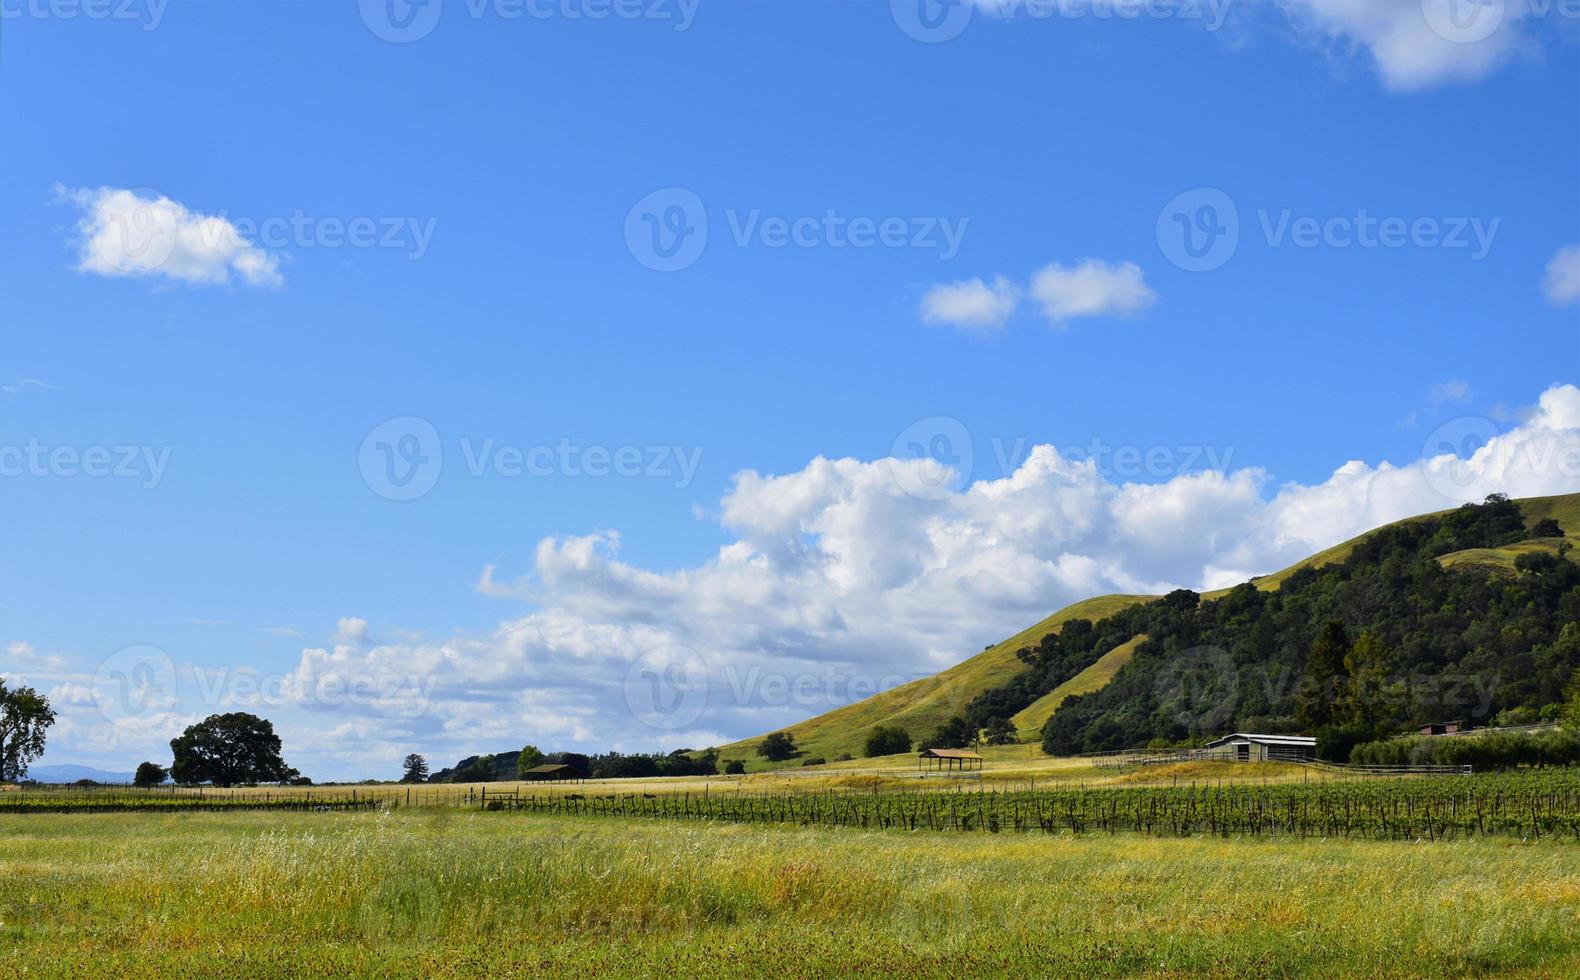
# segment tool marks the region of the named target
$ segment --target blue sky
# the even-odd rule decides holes
[[[0,34],[3,267],[0,444],[16,452],[101,449],[128,476],[88,476],[62,456],[0,477],[9,514],[0,584],[0,670],[68,705],[45,760],[130,768],[206,712],[245,703],[237,675],[273,681],[287,758],[318,778],[380,774],[411,749],[447,762],[476,749],[696,745],[755,734],[847,698],[844,683],[787,702],[721,677],[748,664],[793,679],[829,670],[879,686],[945,665],[1093,590],[1211,584],[1266,571],[1373,523],[1483,492],[1580,490],[1562,452],[1573,436],[1580,228],[1580,22],[1562,4],[1496,3],[1494,33],[1445,39],[1435,4],[1300,0],[1113,16],[962,7],[951,40],[917,40],[906,3],[646,3],[630,18],[573,0],[527,8],[446,2],[426,33],[392,42],[384,4],[128,2],[102,18],[44,0],[6,0]],[[625,680],[638,662],[681,660],[701,671],[701,708],[683,722],[645,717]],[[1230,200],[1239,244],[1195,272],[1169,229]],[[1499,440],[1561,450],[1438,480],[1422,455]],[[407,445],[440,458],[427,493],[400,501],[377,473]],[[117,667],[152,655],[165,699],[116,703]],[[642,242],[676,216],[702,251],[673,272]],[[301,694],[336,671],[390,695],[352,704]],[[943,482],[881,463],[920,445],[957,466]],[[1094,443],[1154,458],[1078,463]],[[863,221],[890,229],[892,244],[844,241]],[[800,224],[801,243],[777,243],[774,218]],[[343,242],[352,221],[380,241]],[[389,703],[403,683],[422,703]]]

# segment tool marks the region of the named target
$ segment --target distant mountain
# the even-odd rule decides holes
[[[68,765],[42,765],[32,766],[28,772],[28,778],[41,783],[69,783],[84,779],[91,779],[97,782],[110,783],[131,783],[135,775],[131,772],[114,772],[86,766],[66,764]]]

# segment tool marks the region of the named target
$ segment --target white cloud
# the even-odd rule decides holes
[[[215,285],[231,282],[233,276],[251,286],[282,286],[278,257],[247,240],[228,219],[195,212],[163,195],[104,187],[96,189],[59,190],[62,197],[80,208],[79,270],[109,277],[162,277],[192,284]]]
[[[51,391],[56,390],[54,385],[40,379],[30,378],[19,378],[10,382],[0,384],[0,392],[7,394],[19,394],[29,390],[40,391]]]
[[[1450,402],[1463,401],[1469,397],[1470,389],[1468,383],[1461,380],[1453,379],[1433,385],[1429,393],[1430,400],[1435,406]]]
[[[1519,50],[1524,41],[1520,24],[1530,11],[1527,0],[1283,0],[1283,5],[1298,25],[1327,38],[1363,46],[1371,55],[1386,85],[1397,90],[1419,90],[1450,82],[1478,80],[1494,71]]]
[[[972,329],[988,329],[1000,327],[1011,316],[1018,301],[1019,291],[1016,286],[1003,276],[997,276],[990,285],[979,278],[932,286],[922,298],[921,309],[923,321],[932,324],[945,324]]]
[[[1574,245],[1559,250],[1550,261],[1546,269],[1546,278],[1544,284],[1544,293],[1549,302],[1556,306],[1562,306],[1573,303],[1580,303],[1580,245]]]
[[[664,573],[622,561],[618,534],[546,538],[536,549],[529,574],[496,595],[531,595],[536,607],[482,635],[378,642],[361,619],[343,619],[333,646],[305,650],[286,687],[290,703],[303,709],[298,766],[318,758],[383,764],[414,747],[443,760],[529,741],[545,746],[635,750],[712,744],[772,729],[954,662],[1071,602],[1105,592],[1158,593],[1175,587],[1220,588],[1281,567],[1380,524],[1500,492],[1528,496],[1580,491],[1580,387],[1552,387],[1517,427],[1497,435],[1467,460],[1443,455],[1402,465],[1348,461],[1319,485],[1275,484],[1264,471],[1195,472],[1152,484],[1114,482],[1093,465],[1041,445],[1009,474],[923,499],[906,492],[889,460],[817,459],[786,475],[741,472],[719,505],[720,523],[731,539],[710,560]],[[694,652],[706,666],[705,709],[676,728],[653,728],[633,700],[647,689],[630,683],[645,652],[677,647]],[[362,691],[351,703],[323,693]]]
[[[1044,315],[1057,325],[1075,317],[1113,315],[1135,315],[1155,303],[1156,295],[1146,283],[1141,268],[1133,262],[1109,263],[1094,259],[1085,259],[1071,266],[1052,263],[1039,270],[1031,280],[1030,293],[1042,306]]]

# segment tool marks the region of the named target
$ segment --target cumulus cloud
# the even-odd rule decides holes
[[[316,751],[371,758],[415,745],[457,756],[528,741],[560,747],[644,749],[705,745],[761,733],[949,665],[1073,601],[1107,592],[1159,593],[1175,587],[1221,588],[1279,568],[1378,525],[1500,492],[1528,496],[1580,491],[1580,388],[1565,384],[1548,390],[1517,427],[1489,435],[1473,453],[1458,428],[1433,434],[1426,444],[1466,446],[1464,456],[1432,450],[1409,464],[1346,462],[1318,485],[1277,484],[1261,469],[1188,472],[1157,483],[1115,482],[1096,465],[1039,445],[1009,474],[919,496],[890,460],[814,459],[794,473],[739,473],[719,505],[719,521],[731,539],[709,561],[660,572],[622,560],[619,536],[607,532],[545,539],[518,583],[494,594],[532,597],[536,606],[485,634],[432,640],[375,641],[361,619],[342,620],[333,645],[305,650],[284,687],[290,702],[336,726],[328,730],[305,721]],[[656,650],[668,666],[691,659],[695,666],[667,694],[644,663]],[[1479,431],[1489,420],[1459,420],[1448,425]]]
[[[1446,83],[1477,80],[1493,72],[1519,50],[1524,40],[1521,25],[1531,11],[1527,0],[1284,0],[1284,6],[1298,25],[1324,38],[1360,46],[1368,51],[1386,85],[1397,90],[1420,90]]]
[[[996,276],[991,284],[977,278],[952,283],[935,285],[928,290],[922,299],[921,312],[924,322],[931,324],[944,324],[970,329],[989,329],[1001,327],[1013,312],[1018,301],[1019,289],[1004,276]]]
[[[1580,302],[1580,244],[1561,249],[1551,260],[1546,269],[1546,276],[1544,284],[1544,293],[1550,303],[1557,307]]]
[[[1086,259],[1069,266],[1053,262],[1040,270],[1032,277],[1030,293],[1041,305],[1043,314],[1053,323],[1060,324],[1077,317],[1093,316],[1134,315],[1151,306],[1156,300],[1155,292],[1146,284],[1142,269],[1133,262],[1109,263],[1094,259]]]
[[[280,258],[247,240],[227,218],[193,212],[180,203],[157,193],[103,187],[96,189],[59,190],[61,197],[82,211],[78,226],[79,270],[108,277],[154,277],[201,285],[221,285],[236,279],[250,286],[282,286],[284,281],[278,270]]]

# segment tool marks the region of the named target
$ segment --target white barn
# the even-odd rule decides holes
[[[1316,741],[1314,737],[1301,736],[1234,733],[1207,743],[1206,748],[1207,754],[1212,757],[1244,762],[1263,761],[1302,761],[1315,759]]]

